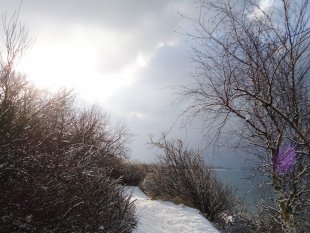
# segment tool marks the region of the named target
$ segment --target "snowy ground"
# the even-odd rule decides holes
[[[138,187],[128,187],[127,192],[130,193],[132,192],[132,199],[135,200],[136,209],[136,213],[139,219],[138,226],[134,233],[198,233],[219,233],[219,231],[214,228],[211,223],[207,221],[204,217],[200,215],[198,210],[181,205],[177,205],[173,203],[165,201],[152,200],[145,195]]]

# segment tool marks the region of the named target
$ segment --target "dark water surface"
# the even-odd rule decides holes
[[[259,205],[260,201],[260,196],[257,191],[256,185],[251,177],[251,172],[246,170],[240,170],[218,169],[214,169],[214,172],[215,170],[217,176],[223,183],[231,185],[236,189],[236,193],[240,199],[241,198],[244,202],[244,203],[249,210],[254,211],[256,210],[256,206]]]

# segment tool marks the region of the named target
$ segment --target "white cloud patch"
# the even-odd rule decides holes
[[[274,4],[274,0],[260,0],[257,9],[256,7],[252,13],[251,15],[250,13],[250,17],[254,19],[256,18],[260,18],[264,16],[264,12],[268,11]]]
[[[129,115],[130,118],[137,118],[141,120],[145,119],[146,115],[145,113],[139,112],[130,112]]]
[[[139,53],[136,59],[136,64],[137,62],[138,67],[145,67],[148,63],[148,59],[141,53]]]

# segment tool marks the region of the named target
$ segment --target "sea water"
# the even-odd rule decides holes
[[[257,210],[257,207],[260,203],[261,198],[257,189],[258,183],[252,179],[252,175],[250,171],[246,170],[236,169],[237,170],[231,169],[214,169],[219,180],[226,184],[231,185],[236,191],[237,196],[241,199],[249,211],[254,212]]]

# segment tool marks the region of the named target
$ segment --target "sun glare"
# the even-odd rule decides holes
[[[119,89],[125,86],[134,84],[136,74],[139,70],[147,65],[147,60],[141,53],[130,62],[117,64],[109,64],[109,56],[111,53],[115,57],[122,56],[119,44],[124,43],[124,41],[120,41],[120,36],[108,32],[100,31],[84,31],[80,29],[71,33],[67,33],[61,38],[50,38],[44,35],[39,35],[32,47],[25,55],[19,63],[18,70],[27,75],[27,78],[40,87],[52,90],[56,90],[62,87],[72,88],[87,100],[91,101],[95,100],[100,101],[105,101]]]

